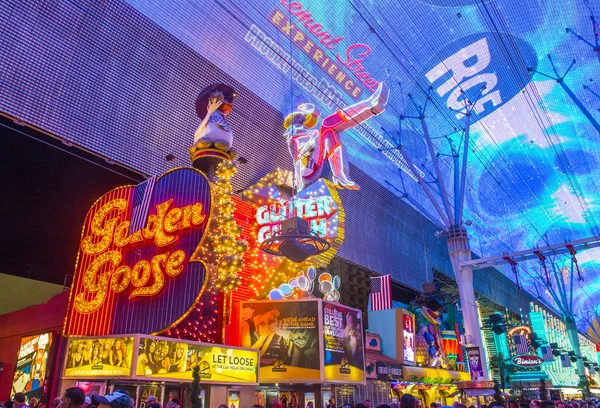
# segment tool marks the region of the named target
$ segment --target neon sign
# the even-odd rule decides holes
[[[198,257],[209,221],[212,207],[211,191],[207,178],[200,172],[191,168],[179,168],[164,174],[151,184],[118,188],[104,195],[94,204],[85,219],[65,329],[68,335],[105,335],[127,333],[153,334],[168,328],[187,315],[203,292],[206,281],[206,266]],[[161,309],[161,314],[151,312]],[[147,318],[152,313],[153,318]]]
[[[309,227],[313,233],[332,242],[338,238],[340,225],[340,205],[339,198],[332,193],[327,183],[323,179],[319,180],[298,193],[289,200],[280,200],[257,208],[256,215],[256,220],[259,227],[256,240],[260,243],[281,231],[281,224],[284,220],[294,217],[299,217],[309,221]]]
[[[544,361],[543,359],[538,356],[534,355],[520,355],[522,356],[517,356],[512,358],[512,362],[516,365],[524,367],[535,367],[541,365]]]
[[[142,259],[132,266],[120,265],[123,260],[122,248],[145,241],[153,241],[157,247],[166,247],[178,241],[177,233],[182,230],[200,226],[205,222],[204,208],[200,202],[181,208],[172,207],[172,198],[156,206],[156,213],[149,216],[146,227],[128,236],[130,221],[122,221],[118,223],[120,217],[129,209],[129,202],[125,199],[115,199],[105,204],[94,214],[91,224],[91,233],[82,240],[81,248],[84,253],[96,257],[84,273],[83,284],[84,291],[75,297],[74,307],[81,313],[90,313],[99,309],[105,301],[108,292],[121,293],[131,286],[135,288],[129,293],[129,299],[140,296],[154,296],[164,288],[165,274],[173,279],[182,272],[187,253],[183,250],[169,251],[153,256],[151,260]],[[100,272],[106,264],[108,268],[102,275]],[[117,248],[108,250],[111,245]]]
[[[403,316],[403,326],[404,348],[404,364],[415,364],[415,334],[413,318],[411,315],[405,313]]]

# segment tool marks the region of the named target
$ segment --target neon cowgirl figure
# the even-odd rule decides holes
[[[383,112],[389,96],[389,91],[382,81],[370,97],[324,118],[319,129],[313,129],[317,123],[320,114],[311,103],[298,106],[298,110],[287,116],[284,123],[285,135],[294,164],[294,170],[296,189],[300,191],[316,181],[321,175],[325,159],[328,161],[332,172],[334,185],[339,188],[358,190],[359,186],[350,179],[348,174],[349,170],[347,153],[340,137],[340,133],[363,122],[368,119]]]

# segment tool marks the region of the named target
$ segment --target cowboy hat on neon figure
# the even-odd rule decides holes
[[[359,186],[349,178],[349,169],[347,152],[340,138],[340,133],[363,122],[368,119],[383,112],[389,96],[389,90],[382,81],[375,92],[368,98],[338,111],[324,118],[319,128],[315,128],[319,119],[320,113],[313,104],[305,103],[298,106],[296,111],[287,116],[284,122],[285,135],[289,150],[294,162],[294,174],[296,187],[299,192],[320,178],[325,160],[329,162],[332,173],[333,182],[336,187],[342,189],[359,190]]]

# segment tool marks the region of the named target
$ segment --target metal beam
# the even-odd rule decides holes
[[[538,253],[546,257],[563,254],[569,254],[569,250],[566,245],[571,245],[578,252],[588,249],[600,247],[600,235],[587,238],[547,246],[508,253],[490,257],[475,259],[462,263],[461,266],[470,266],[476,269],[491,267],[502,264],[508,264],[505,258],[509,258],[517,262],[539,259]]]

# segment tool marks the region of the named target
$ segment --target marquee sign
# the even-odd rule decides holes
[[[267,205],[260,206],[256,212],[256,220],[259,226],[258,235],[259,243],[271,237],[275,233],[281,230],[281,223],[285,220],[296,216],[309,221],[309,226],[312,232],[323,238],[333,241],[338,237],[340,224],[339,213],[341,204],[331,192],[325,181],[320,179],[288,200],[283,200]]]
[[[512,361],[514,365],[525,367],[536,367],[542,364],[544,361],[541,357],[534,355],[519,355],[521,356],[516,356],[512,358]]]
[[[206,266],[194,255],[202,245],[212,208],[211,190],[207,179],[200,171],[190,168],[179,168],[135,186],[120,187],[104,195],[92,206],[85,219],[65,328],[66,335],[101,335],[131,333],[151,334],[162,331],[186,316],[201,294],[206,282]],[[154,318],[147,319],[150,312]]]

